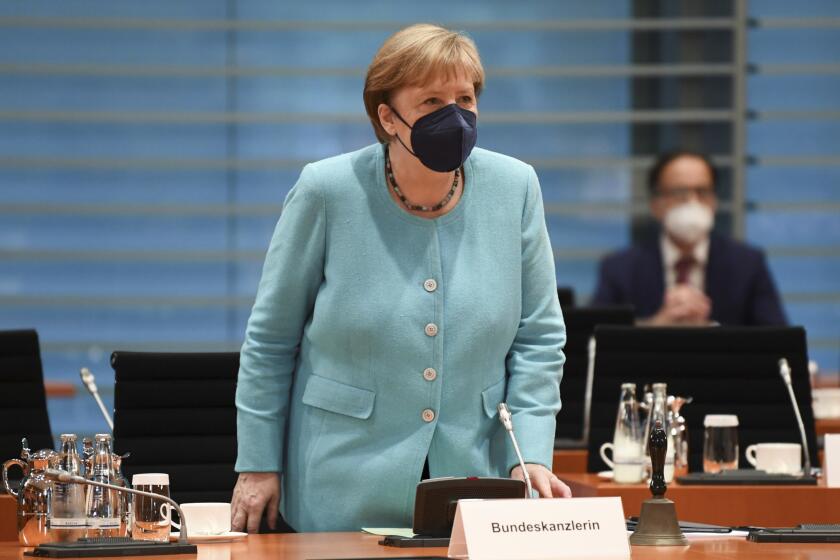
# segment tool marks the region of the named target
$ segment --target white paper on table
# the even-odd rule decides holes
[[[361,528],[363,532],[379,536],[398,536],[407,538],[411,538],[415,536],[415,534],[411,528]]]

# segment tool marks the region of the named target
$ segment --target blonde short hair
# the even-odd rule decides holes
[[[477,98],[484,86],[484,72],[475,43],[463,33],[449,30],[436,25],[426,24],[415,24],[399,31],[388,38],[376,54],[367,71],[363,95],[366,111],[379,141],[384,143],[392,139],[381,125],[378,114],[379,104],[388,103],[393,92],[402,87],[424,84],[442,74],[452,77],[464,72],[472,80]]]

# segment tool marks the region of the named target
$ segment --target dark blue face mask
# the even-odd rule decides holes
[[[427,167],[438,172],[451,172],[460,167],[470,154],[477,141],[476,114],[455,104],[450,104],[424,116],[416,120],[413,126],[409,125],[393,107],[391,109],[403,123],[411,129],[411,142],[413,151],[408,148],[397,135],[397,138],[403,146]]]

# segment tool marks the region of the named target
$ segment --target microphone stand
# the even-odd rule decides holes
[[[811,476],[811,467],[810,456],[804,423],[802,419],[799,407],[793,390],[791,378],[791,370],[788,362],[785,358],[781,358],[778,363],[779,367],[779,372],[788,391],[789,396],[793,406],[799,429],[804,454],[803,473],[806,476]]]
[[[147,492],[100,482],[87,479],[83,477],[74,475],[62,470],[47,468],[44,472],[45,477],[51,480],[62,483],[76,484],[96,486],[116,491],[139,495],[148,497],[168,503],[175,509],[179,516],[181,521],[181,527],[178,542],[181,544],[188,544],[187,533],[186,519],[181,510],[180,506],[172,499],[167,496],[150,492]]]
[[[98,405],[107,424],[112,432],[114,428],[112,419],[99,395],[97,386],[96,386],[94,374],[87,368],[83,367],[80,371],[81,380],[88,391],[93,397]]]
[[[511,440],[521,468],[527,487],[527,497],[532,499],[532,486],[529,474],[526,468],[524,460],[522,456],[513,430],[512,417],[506,403],[499,403],[498,408],[500,422],[503,424]]]

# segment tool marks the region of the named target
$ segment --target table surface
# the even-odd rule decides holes
[[[840,433],[840,418],[821,418],[815,420],[815,429],[817,437],[828,433]]]
[[[266,559],[299,560],[369,558],[393,558],[417,556],[446,556],[447,548],[434,548],[412,549],[385,547],[376,544],[380,537],[358,533],[311,533],[283,535],[252,535],[241,541],[233,543],[198,544],[198,560],[257,560]],[[800,560],[823,560],[836,559],[840,553],[840,544],[760,544],[747,542],[744,538],[715,537],[692,540],[688,547],[632,547],[632,560],[663,560],[673,558],[684,560],[720,560],[733,558],[771,560],[795,559]],[[0,560],[32,558],[22,556],[25,548],[4,543],[0,548]],[[192,558],[195,556],[172,556],[172,558]],[[125,558],[150,558],[146,557],[124,557]]]
[[[675,502],[678,516],[681,520],[733,526],[748,525],[770,527],[794,526],[803,523],[840,523],[840,488],[827,488],[821,479],[820,484],[813,486],[786,486],[756,485],[744,486],[722,485],[682,485],[675,483],[668,486],[666,497]],[[639,515],[642,502],[651,496],[647,484],[618,484],[587,473],[559,473],[559,477],[569,485],[575,497],[617,496],[621,499],[626,517]]]
[[[584,449],[555,449],[553,456],[553,471],[556,473],[585,473],[587,470],[588,450]],[[828,433],[840,433],[840,418],[821,418],[815,420],[815,430],[817,437]]]

